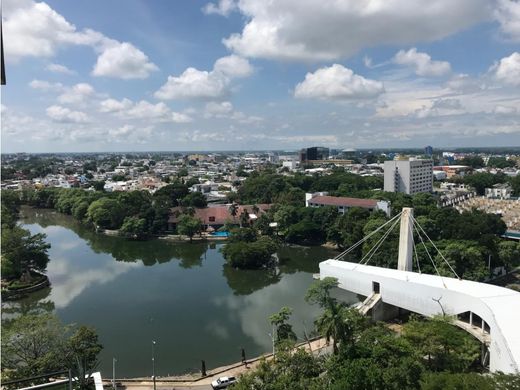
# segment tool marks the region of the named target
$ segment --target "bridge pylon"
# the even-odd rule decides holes
[[[413,213],[413,208],[403,208],[401,216],[400,229],[399,250],[398,261],[398,265],[397,269],[404,271],[412,271],[413,257],[414,244],[413,237],[412,223]]]

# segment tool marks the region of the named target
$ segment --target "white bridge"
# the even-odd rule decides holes
[[[333,277],[337,279],[340,288],[368,297],[359,308],[363,314],[371,313],[373,320],[382,320],[397,316],[402,309],[429,317],[441,314],[453,316],[456,324],[483,342],[485,352],[483,359],[485,365],[488,359],[491,372],[520,373],[520,293],[509,289],[488,284],[434,275],[411,272],[413,250],[412,209],[403,209],[401,220],[400,247],[398,269],[390,269],[331,259],[320,263],[320,278]]]

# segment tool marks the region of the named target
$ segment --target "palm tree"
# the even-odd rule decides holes
[[[236,203],[232,203],[229,207],[229,212],[232,216],[234,221],[235,221],[236,216],[238,212],[238,205]]]

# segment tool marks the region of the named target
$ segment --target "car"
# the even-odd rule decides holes
[[[230,377],[221,377],[212,382],[211,385],[213,389],[225,389],[229,386],[235,383],[236,383],[237,379],[232,376],[228,376]]]

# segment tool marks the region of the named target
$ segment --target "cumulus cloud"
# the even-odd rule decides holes
[[[113,99],[107,99],[100,102],[99,111],[105,113],[113,113],[122,118],[145,119],[161,122],[187,123],[192,121],[192,118],[188,115],[184,113],[173,112],[165,103],[161,102],[154,104],[144,100],[135,103],[128,99],[126,97],[120,101]]]
[[[448,61],[433,61],[428,53],[418,52],[416,48],[413,48],[407,51],[401,50],[393,57],[393,62],[400,65],[410,66],[414,68],[416,74],[420,76],[442,76],[451,72],[451,67]]]
[[[53,57],[60,48],[72,45],[84,45],[92,47],[99,55],[92,73],[96,76],[106,76],[127,79],[148,77],[151,72],[157,70],[157,66],[151,62],[145,54],[130,43],[122,42],[106,37],[101,33],[90,29],[78,30],[61,15],[44,2],[9,0],[4,2],[3,29],[5,36],[10,38],[4,40],[6,59],[16,61],[23,57]],[[55,72],[67,73],[67,68],[61,65],[51,64],[48,69]]]
[[[319,68],[315,73],[307,73],[304,81],[296,85],[294,96],[297,98],[313,98],[333,100],[364,99],[375,98],[385,91],[382,83],[378,81],[368,79],[356,74],[351,70],[339,64],[335,64],[330,67]]]
[[[196,98],[203,99],[216,99],[221,98],[229,92],[228,89],[233,79],[238,78],[245,77],[251,74],[253,69],[247,60],[235,55],[231,55],[217,60],[214,65],[213,70],[209,71],[202,71],[192,67],[188,68],[179,76],[168,76],[167,82],[154,94],[155,97],[163,100]]]
[[[229,14],[237,9],[237,3],[233,0],[219,0],[217,4],[213,3],[207,3],[201,10],[206,14],[217,14],[223,16],[229,16]]]
[[[459,99],[453,98],[445,98],[443,99],[438,99],[433,102],[432,107],[432,108],[437,109],[458,110],[463,109],[462,105]]]
[[[76,73],[65,66],[60,64],[50,63],[52,64],[47,65],[46,68],[48,70],[55,73],[59,73],[69,75]]]
[[[62,104],[78,104],[84,102],[88,98],[94,94],[94,88],[90,84],[84,83],[79,83],[68,89],[58,97],[58,101]]]
[[[494,69],[494,72],[496,79],[504,83],[516,86],[520,86],[520,52],[513,52],[510,56],[502,58],[499,62],[492,67],[492,72]]]
[[[47,108],[46,111],[47,116],[56,122],[73,123],[85,123],[89,121],[88,115],[83,112],[71,110],[68,108],[57,105],[54,105]]]
[[[498,0],[497,8],[494,13],[495,17],[499,22],[501,31],[506,38],[516,42],[520,42],[520,2],[517,0]]]
[[[243,56],[269,58],[283,60],[302,60],[307,61],[334,60],[352,55],[364,48],[387,44],[409,45],[419,42],[431,42],[451,35],[481,21],[490,19],[492,12],[490,0],[436,0],[434,7],[429,0],[417,1],[398,0],[386,1],[371,0],[367,1],[351,0],[329,2],[326,6],[314,0],[287,0],[283,2],[267,2],[263,0],[243,0],[238,3],[239,10],[248,20],[241,33],[235,33],[223,41],[227,48]]]
[[[206,104],[204,116],[209,117],[224,117],[230,115],[233,111],[233,106],[231,102],[226,101],[222,102],[210,102]]]
[[[47,81],[41,80],[35,80],[37,79],[30,81],[29,86],[34,89],[39,89],[45,91],[60,91],[64,89],[64,86],[60,83],[51,83]]]
[[[105,49],[98,58],[96,63],[92,72],[93,76],[100,76],[115,77],[123,79],[143,79],[148,77],[151,72],[159,70],[157,66],[149,61],[148,57],[144,53],[128,42],[118,43]]]

